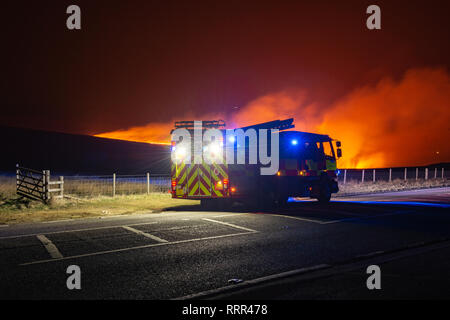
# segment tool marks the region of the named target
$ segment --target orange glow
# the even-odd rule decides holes
[[[446,71],[439,69],[412,69],[407,72],[401,80],[397,82],[387,78],[382,80],[374,87],[364,87],[356,90],[334,105],[332,111],[327,113],[319,126],[318,130],[342,141],[343,157],[338,163],[342,167],[365,168],[416,165],[422,165],[450,161],[450,150],[448,143],[450,136],[450,77]]]
[[[448,143],[450,136],[450,77],[445,69],[409,69],[399,81],[388,78],[383,79],[373,86],[361,86],[326,108],[308,101],[305,90],[288,90],[259,97],[228,117],[218,114],[181,116],[175,120],[212,119],[226,119],[228,129],[278,119],[294,117],[295,130],[327,134],[342,142],[343,157],[339,159],[338,166],[342,168],[361,168],[420,165],[450,161],[450,150]],[[166,123],[151,123],[145,126],[98,134],[96,136],[109,138],[144,142],[169,144],[170,138],[169,134],[173,126],[173,121]]]
[[[145,126],[139,127],[134,127],[122,130],[115,131],[96,134],[94,136],[98,137],[131,141],[158,144],[170,145],[170,132],[173,127],[173,123],[152,123]]]

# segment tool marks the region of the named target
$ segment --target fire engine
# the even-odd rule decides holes
[[[244,131],[248,129],[276,129],[279,133],[279,169],[274,175],[260,175],[261,164],[238,164],[226,161],[204,161],[212,152],[223,151],[222,155],[225,155],[228,144],[223,141],[229,137],[225,133],[225,124],[224,120],[202,121],[200,129],[202,133],[209,129],[217,129],[223,134],[215,144],[202,145],[202,161],[194,163],[193,159],[194,147],[194,134],[195,125],[194,121],[181,121],[175,122],[175,129],[184,129],[191,134],[191,152],[187,152],[179,146],[180,141],[172,141],[171,184],[172,198],[201,200],[201,206],[210,209],[220,209],[237,202],[268,208],[275,206],[284,206],[290,197],[310,197],[324,203],[330,202],[331,194],[338,192],[337,173],[337,158],[342,157],[341,143],[331,138],[327,135],[288,130],[295,127],[292,119],[272,121],[242,128]],[[244,147],[247,153],[248,143],[242,146],[233,140],[234,151]]]

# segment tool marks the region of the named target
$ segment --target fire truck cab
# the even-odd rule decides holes
[[[225,207],[235,202],[240,202],[266,208],[285,205],[290,197],[307,197],[314,198],[321,202],[330,202],[331,194],[338,192],[337,173],[337,160],[342,154],[340,142],[332,139],[327,135],[296,131],[285,131],[293,128],[293,119],[277,120],[242,128],[244,130],[251,128],[258,129],[279,129],[279,170],[273,175],[260,175],[261,164],[241,164],[209,161],[195,164],[191,161],[186,161],[182,155],[178,157],[172,157],[171,174],[172,182],[171,190],[173,198],[201,200],[202,206],[212,209]],[[223,133],[222,141],[220,145],[225,155],[225,123],[220,120],[202,122],[204,130],[210,128],[220,129]],[[175,128],[183,128],[193,132],[193,122],[176,122]],[[212,152],[212,146],[205,145],[203,149],[205,159],[208,153]],[[177,141],[172,141],[172,152],[181,152],[177,148]],[[248,153],[248,145],[240,146],[235,143],[234,148],[244,147]],[[192,149],[190,155],[194,152],[194,143],[191,143]]]

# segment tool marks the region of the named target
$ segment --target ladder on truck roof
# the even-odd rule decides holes
[[[236,129],[241,129],[246,130],[251,128],[256,130],[261,129],[277,129],[281,131],[289,129],[296,127],[293,123],[294,119],[292,118],[282,120],[276,120],[268,122],[262,123]],[[224,128],[226,124],[224,120],[213,120],[209,121],[202,121],[202,128]],[[175,124],[175,129],[181,128],[190,129],[195,129],[195,121],[176,121]]]
[[[263,129],[277,129],[280,131],[290,129],[296,127],[293,123],[294,119],[292,118],[288,118],[290,119],[280,120],[276,120],[268,122],[258,124],[245,127],[239,128],[238,129],[246,130],[251,128],[256,130]]]

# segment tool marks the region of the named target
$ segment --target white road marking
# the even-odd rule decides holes
[[[308,219],[299,217],[284,215],[275,214],[271,214],[271,216],[274,216],[287,218],[292,219],[309,222],[315,223],[323,225],[332,224],[348,221],[353,221],[367,219],[381,217],[391,216],[403,214],[414,213],[416,213],[412,211],[396,211],[398,212],[394,212],[383,214],[376,214],[364,216],[360,216],[348,218],[339,219],[335,220],[323,221]]]
[[[38,240],[40,240],[50,255],[53,259],[59,259],[63,258],[63,256],[58,249],[45,235],[40,234],[36,236]]]
[[[258,232],[256,230],[244,227],[229,223],[221,221],[205,218],[201,219],[204,220],[208,221],[225,225],[227,225],[227,226],[239,229],[251,232]]]
[[[321,223],[324,224],[330,224],[348,221],[352,221],[359,220],[374,218],[390,216],[398,215],[403,214],[413,213],[417,213],[419,212],[407,211],[399,211],[390,213],[382,214],[378,214],[367,216],[363,216],[356,218],[348,218],[337,220],[328,221]]]
[[[73,219],[65,219],[61,220],[47,221],[41,222],[44,224],[49,224],[61,222],[73,221]]]
[[[148,233],[142,231],[128,226],[124,226],[121,228],[123,228],[130,231],[135,233],[146,237],[154,240],[158,242],[163,243],[168,242],[167,240],[163,239]]]
[[[227,292],[231,290],[241,289],[249,286],[263,283],[288,277],[303,274],[309,272],[316,271],[332,267],[326,264],[315,265],[316,266],[302,268],[280,273],[258,278],[244,281],[238,284],[226,286],[197,293],[173,299],[174,300],[182,300],[201,299],[207,296],[220,294]]]
[[[307,208],[306,210],[316,212],[328,214],[336,214],[352,216],[359,216],[361,215],[357,213],[353,213],[339,210],[334,210],[330,211],[327,209],[308,208]]]
[[[47,235],[54,234],[66,233],[75,232],[91,231],[96,230],[109,229],[120,228],[124,227],[124,225],[120,225],[116,226],[109,226],[90,228],[79,229],[48,232],[42,232]],[[32,233],[34,234],[29,234],[10,236],[0,237],[0,240],[5,239],[18,238],[25,237],[36,236],[43,233]],[[125,226],[135,226],[143,225],[156,224],[159,222],[147,222],[145,223],[131,224]]]
[[[308,222],[316,223],[319,224],[323,224],[324,222],[324,221],[309,219],[298,217],[285,215],[277,214],[269,214],[272,216],[287,218],[292,219]]]
[[[354,257],[359,258],[366,258],[381,254],[382,254],[386,251],[373,251],[375,252],[371,252],[366,254],[357,255]]]
[[[63,257],[58,259],[51,259],[41,260],[25,263],[20,264],[20,266],[39,264],[58,261],[87,257],[115,253],[124,252],[128,251],[141,249],[155,247],[180,244],[199,241],[219,239],[220,238],[239,236],[253,234],[257,232],[257,231],[253,232],[243,232],[231,234],[215,236],[199,238],[183,240],[161,243],[152,244],[139,246],[126,248],[111,250],[97,252],[72,256]]]
[[[0,227],[9,227],[9,225],[0,225]]]
[[[213,218],[225,217],[234,216],[244,215],[247,213],[237,213],[233,214],[225,214],[213,216]]]

